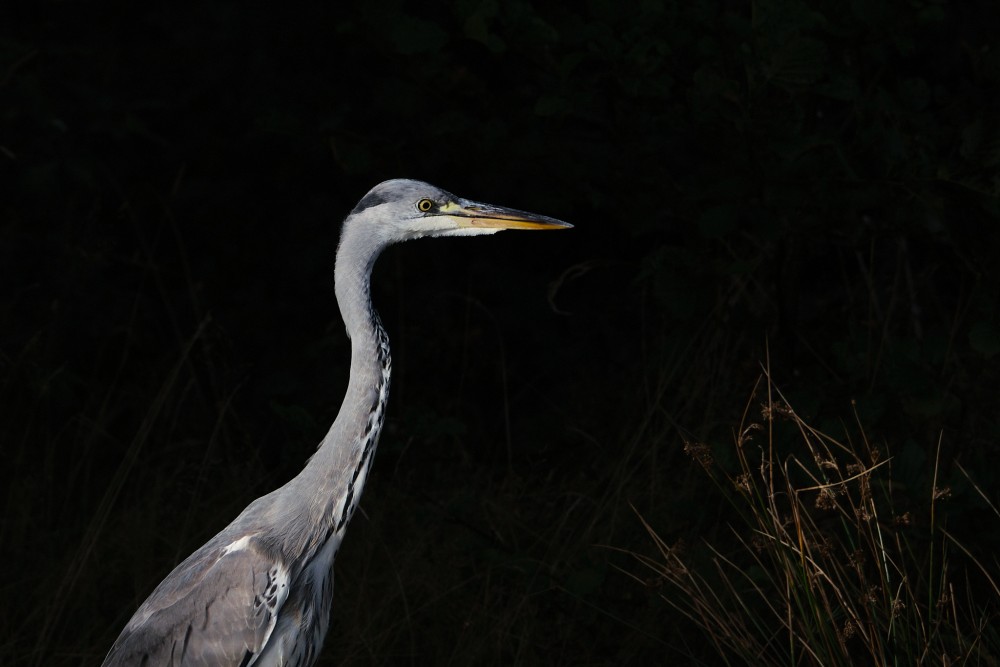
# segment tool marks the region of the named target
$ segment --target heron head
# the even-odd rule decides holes
[[[385,244],[429,236],[459,236],[491,234],[504,229],[564,229],[573,225],[549,217],[512,209],[466,200],[427,183],[404,179],[384,181],[376,186],[365,195],[347,218],[347,225],[363,224]]]

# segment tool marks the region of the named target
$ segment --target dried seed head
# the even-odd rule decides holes
[[[812,549],[821,556],[825,558],[831,556],[834,551],[834,544],[830,538],[825,534],[821,534],[812,544]]]
[[[933,493],[933,499],[936,500],[942,499],[946,499],[950,497],[952,492],[950,487],[935,487]]]
[[[816,499],[815,505],[818,509],[827,510],[837,509],[837,504],[835,498],[835,494],[828,488],[821,488]]]
[[[714,461],[712,455],[711,449],[707,444],[699,443],[685,442],[684,449],[685,453],[689,455],[706,469],[712,466]]]
[[[834,470],[839,470],[839,467],[835,460],[831,459],[824,459],[818,456],[817,455],[816,460],[819,467]]]
[[[852,638],[856,633],[856,627],[852,621],[849,619],[846,620],[842,629],[838,633],[839,640],[843,643]]]
[[[749,494],[751,490],[750,477],[749,473],[741,473],[734,481],[735,486],[740,490],[748,494]]]
[[[737,446],[741,448],[752,440],[753,435],[752,431],[760,431],[764,429],[761,424],[755,422],[746,427],[740,434],[737,440]]]

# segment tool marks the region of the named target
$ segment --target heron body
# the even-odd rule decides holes
[[[311,665],[316,661],[328,629],[333,590],[333,562],[368,477],[382,424],[389,391],[391,361],[388,337],[370,301],[370,279],[374,262],[386,245],[425,236],[458,236],[488,234],[504,229],[557,229],[571,226],[548,217],[467,201],[423,182],[399,179],[377,184],[344,220],[335,266],[336,297],[352,345],[350,377],[344,401],[332,427],[302,471],[285,485],[253,501],[232,523],[178,565],[139,607],[114,644],[103,664],[107,667],[130,665],[238,666]]]

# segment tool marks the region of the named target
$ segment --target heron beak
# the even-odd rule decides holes
[[[572,228],[571,224],[549,217],[513,209],[484,204],[468,202],[461,203],[450,202],[440,207],[438,214],[452,220],[460,228],[497,229],[561,229]]]

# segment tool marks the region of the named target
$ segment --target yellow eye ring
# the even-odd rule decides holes
[[[419,211],[424,212],[429,212],[434,207],[434,203],[430,199],[424,198],[417,203],[417,207]]]

